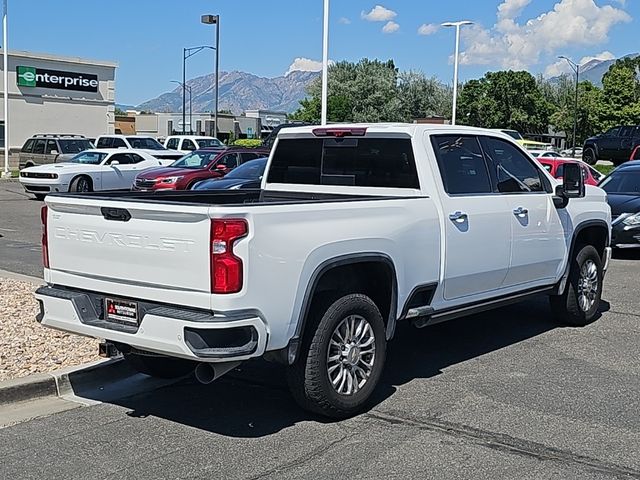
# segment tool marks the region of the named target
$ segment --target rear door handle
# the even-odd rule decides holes
[[[521,217],[523,217],[527,215],[528,213],[528,209],[521,207],[519,207],[515,209],[514,208],[513,212],[516,216]]]
[[[468,219],[468,215],[466,213],[459,211],[457,211],[449,215],[450,220],[451,220],[457,223],[462,223],[466,221]]]

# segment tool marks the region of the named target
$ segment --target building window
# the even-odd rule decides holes
[[[0,148],[4,148],[5,147],[4,126],[4,121],[0,121]]]

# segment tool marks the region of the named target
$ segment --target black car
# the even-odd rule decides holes
[[[640,161],[630,161],[614,170],[599,186],[607,192],[608,202],[612,211],[612,246],[629,245],[640,245]]]
[[[224,177],[206,180],[196,183],[191,190],[206,190],[229,189],[237,189],[260,188],[262,177],[264,173],[268,158],[260,158],[246,162],[233,170]]]

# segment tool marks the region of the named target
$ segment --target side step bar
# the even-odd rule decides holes
[[[533,289],[511,295],[491,299],[486,301],[454,307],[439,311],[434,311],[432,307],[426,306],[416,307],[409,310],[403,319],[411,319],[414,326],[420,328],[461,317],[475,314],[512,304],[543,294],[549,294],[553,292],[554,286],[547,286],[545,287]]]

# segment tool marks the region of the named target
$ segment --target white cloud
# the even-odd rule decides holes
[[[322,70],[322,62],[302,57],[299,57],[294,59],[294,60],[285,74],[285,76],[295,71],[310,72],[317,72]],[[333,60],[329,60],[329,65],[333,65],[335,63]]]
[[[341,17],[338,21],[338,23],[345,25],[347,25],[351,24],[351,20],[345,17]]]
[[[556,54],[567,48],[597,45],[607,42],[610,30],[617,24],[631,21],[630,15],[623,10],[609,5],[600,7],[592,0],[558,0],[551,10],[529,20],[516,21],[525,9],[533,0],[505,0],[498,6],[497,23],[489,30],[477,25],[463,28],[463,40],[468,47],[461,55],[461,64],[499,64],[502,68],[523,69],[540,62],[542,56]]]
[[[572,74],[573,70],[565,59],[557,59],[559,60],[547,66],[544,72],[544,76],[548,78],[556,77],[565,74]],[[604,51],[598,54],[584,57],[579,61],[579,65],[584,65],[592,60],[599,60],[603,61],[615,59],[616,57],[611,51]]]
[[[387,22],[391,20],[397,16],[397,13],[384,7],[380,5],[376,5],[369,13],[361,12],[361,18],[368,21],[375,22]]]
[[[439,26],[435,24],[422,24],[418,29],[418,34],[421,35],[426,36],[431,35],[437,32],[439,28]]]
[[[397,23],[393,21],[389,21],[383,26],[382,31],[383,33],[388,34],[394,33],[398,31],[400,27],[401,26]]]

